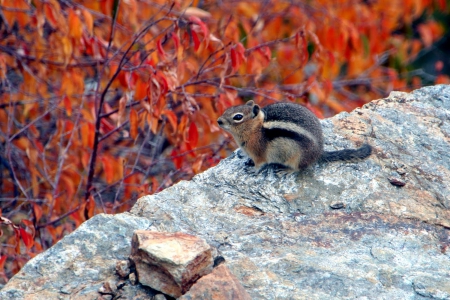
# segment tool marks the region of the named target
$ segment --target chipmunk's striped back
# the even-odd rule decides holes
[[[217,121],[220,126],[231,133],[240,147],[250,158],[254,163],[256,168],[260,169],[265,166],[276,165],[295,170],[303,169],[319,160],[324,161],[349,160],[362,159],[368,157],[371,153],[371,146],[366,144],[358,149],[350,149],[328,152],[323,152],[323,135],[321,125],[316,116],[306,108],[300,105],[291,103],[277,103],[261,108],[251,100],[247,104],[229,108]]]

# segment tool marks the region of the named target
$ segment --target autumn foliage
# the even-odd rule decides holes
[[[0,0],[0,174],[1,232],[0,281],[6,282],[30,258],[48,248],[87,219],[98,213],[116,213],[128,210],[140,196],[155,193],[181,179],[189,179],[195,174],[214,165],[234,147],[230,138],[217,127],[216,120],[227,107],[252,99],[263,104],[283,100],[297,101],[307,106],[320,117],[351,110],[371,100],[385,96],[392,90],[407,90],[421,86],[423,78],[409,66],[421,50],[429,48],[449,30],[434,17],[436,12],[449,16],[449,3],[444,0],[302,1],[188,1],[100,0],[96,1],[70,0]],[[450,82],[442,71],[441,61],[431,82]]]

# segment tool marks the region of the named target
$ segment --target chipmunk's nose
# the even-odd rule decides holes
[[[217,122],[219,126],[223,126],[223,122],[222,118],[218,118]]]

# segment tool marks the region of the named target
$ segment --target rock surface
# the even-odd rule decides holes
[[[164,233],[141,230],[139,230],[134,233],[132,240],[132,247],[130,259],[134,262],[140,283],[174,297],[179,297],[187,291],[199,278],[212,272],[213,262],[212,249],[203,239],[190,235],[182,233]]]
[[[222,264],[215,268],[212,273],[200,278],[187,293],[180,297],[180,300],[230,300],[228,299],[237,300],[251,300],[250,295],[245,290],[239,281],[230,271],[226,266]]]
[[[189,233],[203,238],[225,258],[226,264],[253,299],[450,299],[450,86],[441,85],[419,89],[411,93],[393,92],[388,98],[374,101],[350,113],[343,113],[322,122],[327,150],[355,147],[367,142],[375,148],[370,159],[356,163],[333,163],[316,165],[298,174],[279,178],[273,175],[256,177],[237,152],[216,166],[188,181],[183,181],[158,194],[141,198],[129,213],[112,216],[97,215],[47,251],[35,257],[0,291],[0,299],[55,298],[66,299],[94,295],[106,280],[119,280],[115,272],[116,260],[124,260],[129,255],[132,232],[137,229]],[[118,293],[146,293],[151,296],[153,292],[138,284],[134,286],[127,280],[117,284]]]

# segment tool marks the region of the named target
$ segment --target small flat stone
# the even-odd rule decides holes
[[[344,203],[339,201],[334,201],[336,202],[332,202],[330,205],[331,208],[334,209],[340,209],[345,207],[345,204]]]
[[[213,263],[212,249],[203,239],[183,233],[172,233],[138,230],[133,234],[131,257],[136,266],[136,270],[140,283],[162,292],[173,297],[179,297],[188,290],[196,280],[212,271]]]
[[[389,177],[388,179],[391,184],[397,186],[401,187],[406,185],[406,183],[403,179],[396,177]]]

